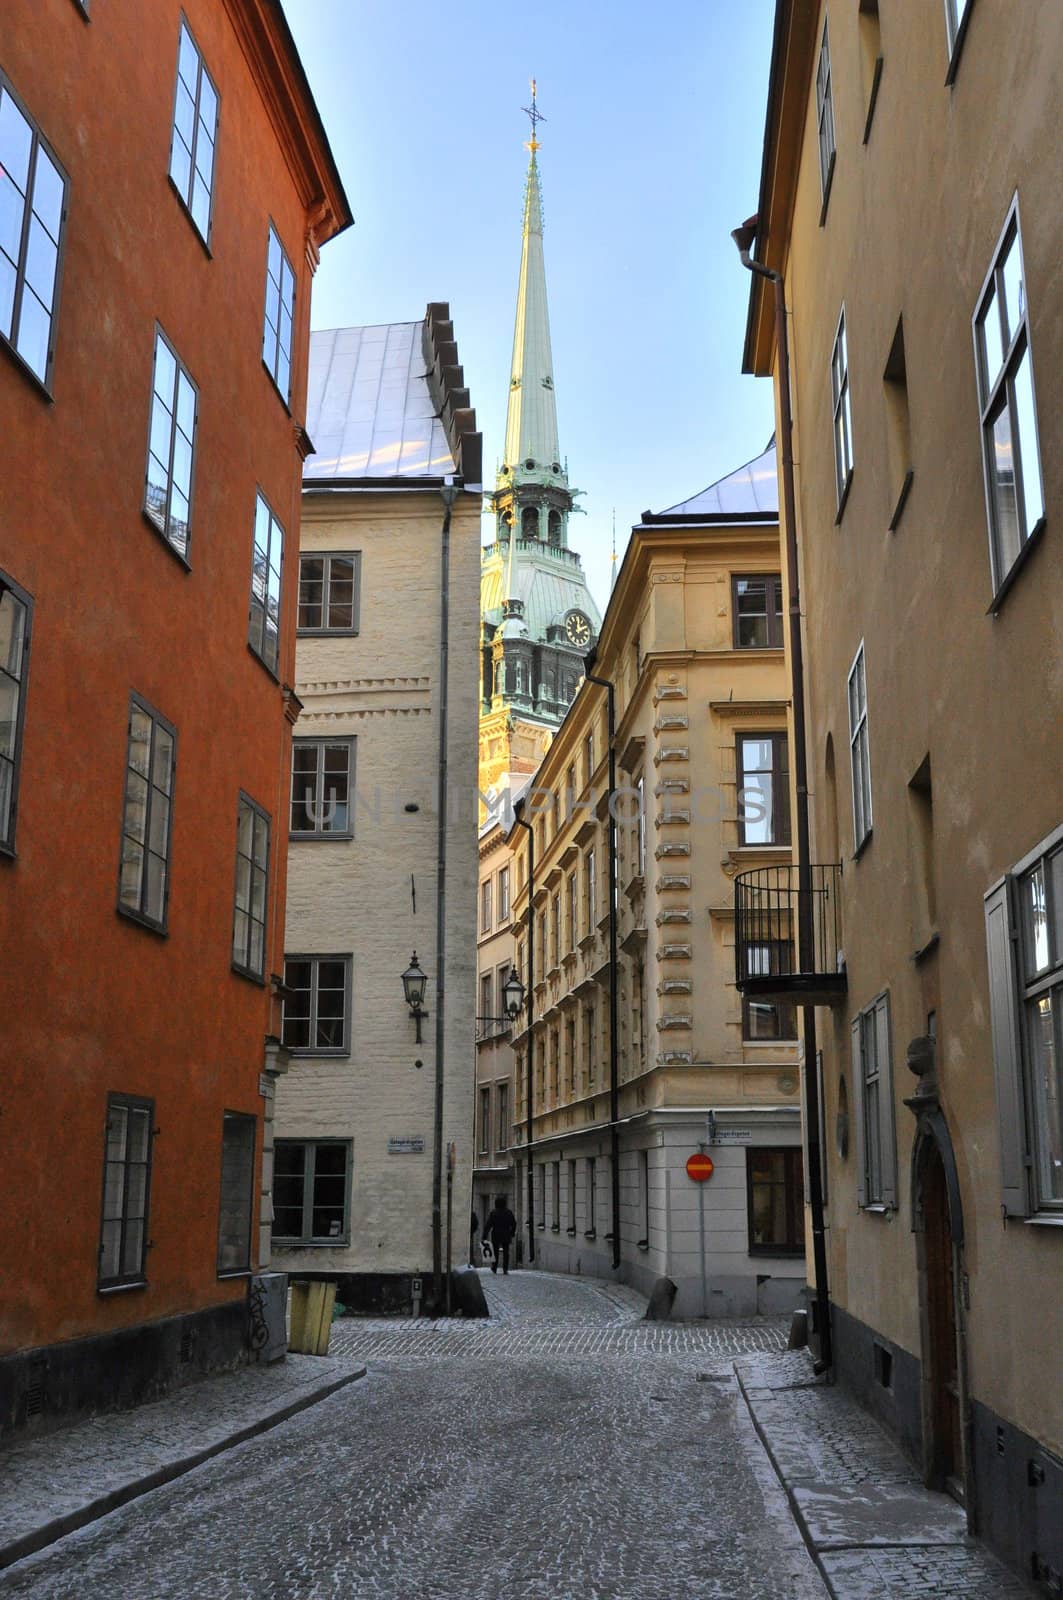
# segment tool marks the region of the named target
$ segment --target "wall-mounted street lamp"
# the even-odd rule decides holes
[[[421,968],[415,950],[412,955],[411,964],[402,975],[402,981],[405,999],[416,1024],[416,1043],[422,1043],[421,1022],[428,1014],[423,1006],[427,982],[427,976]]]
[[[483,1028],[505,1028],[515,1021],[524,1006],[526,989],[515,967],[511,965],[509,973],[502,986],[502,999],[505,1015],[500,1017],[492,1016],[477,1016],[476,1021]]]

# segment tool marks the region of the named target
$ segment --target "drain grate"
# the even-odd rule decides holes
[[[42,1415],[45,1409],[47,1394],[47,1367],[43,1358],[31,1362],[29,1369],[29,1376],[26,1394],[26,1418]]]

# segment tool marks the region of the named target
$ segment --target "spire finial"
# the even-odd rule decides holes
[[[537,108],[537,87],[535,78],[531,78],[530,82],[531,92],[531,106],[522,108],[525,114],[529,117],[531,124],[531,139],[525,145],[533,157],[540,146],[537,136],[537,123],[547,120]]]

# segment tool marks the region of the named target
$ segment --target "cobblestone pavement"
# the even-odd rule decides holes
[[[669,1600],[819,1600],[825,1593],[751,1423],[733,1373],[734,1351],[780,1350],[784,1333],[776,1321],[734,1325],[636,1325],[638,1297],[578,1280],[517,1273],[485,1285],[497,1314],[490,1324],[436,1326],[343,1322],[333,1329],[337,1357],[366,1361],[370,1375],[255,1440],[245,1443],[0,1575],[0,1595],[62,1600],[99,1595],[116,1600],[304,1600],[340,1596],[370,1600]]]

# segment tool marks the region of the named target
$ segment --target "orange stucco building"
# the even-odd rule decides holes
[[[351,222],[346,198],[278,0],[5,0],[0,45],[0,839],[0,1192],[7,1244],[0,1262],[0,1428],[149,1395],[179,1373],[240,1359],[246,1340],[248,1282],[261,1266],[272,1074],[277,1071],[284,907],[299,514],[311,280],[319,246]]]

